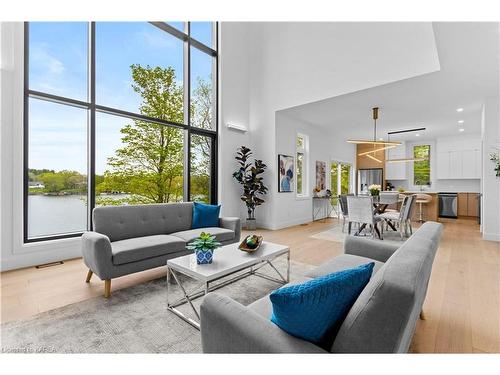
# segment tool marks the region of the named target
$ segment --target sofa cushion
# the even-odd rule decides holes
[[[314,278],[326,275],[331,273],[340,271],[359,266],[368,263],[373,262],[374,264],[373,275],[382,267],[384,263],[368,258],[359,256],[346,254],[342,254],[324,263],[306,274],[307,277]]]
[[[180,202],[178,203],[137,205],[108,206],[96,207],[93,211],[93,226],[95,231],[109,237],[110,241],[117,241],[131,238],[165,234],[191,229],[193,202]]]
[[[178,237],[187,243],[188,243],[199,237],[202,232],[205,232],[215,236],[217,241],[221,242],[232,241],[235,237],[235,233],[228,229],[217,227],[209,227],[207,228],[203,228],[187,230],[173,233],[170,235]]]
[[[154,236],[139,237],[117,241],[111,243],[113,264],[119,265],[173,253],[185,250],[185,241],[178,237],[167,235],[152,235]]]
[[[218,226],[219,222],[220,205],[212,205],[195,202],[194,203],[192,219],[192,224],[191,229],[214,227]]]
[[[331,337],[331,333],[336,331],[363,289],[369,281],[372,274],[374,263],[372,262],[353,268],[333,273],[310,280],[303,283],[281,288],[271,293],[270,298],[273,305],[273,310],[271,321],[289,334],[317,344],[324,344],[325,336]]]

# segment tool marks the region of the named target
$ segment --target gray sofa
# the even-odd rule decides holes
[[[218,227],[191,229],[193,208],[193,203],[189,202],[177,203],[142,205],[96,207],[93,211],[93,225],[94,231],[83,233],[82,238],[82,252],[84,261],[89,269],[86,282],[90,282],[93,272],[101,279],[105,281],[105,297],[110,297],[111,279],[136,272],[165,265],[167,260],[188,254],[193,252],[186,249],[186,244],[198,237],[200,233],[204,231],[212,234],[224,245],[240,241],[240,218],[220,218]]]
[[[331,345],[322,348],[288,334],[270,321],[272,306],[268,296],[258,300],[246,307],[225,296],[215,293],[207,294],[201,306],[201,335],[203,351],[207,353],[401,353],[408,352],[417,321],[424,301],[435,255],[442,232],[442,225],[435,222],[427,222],[402,245],[352,236],[347,237],[344,246],[344,254],[337,257],[313,270],[302,281],[374,261],[375,265],[372,277],[349,312],[335,337],[331,337]]]

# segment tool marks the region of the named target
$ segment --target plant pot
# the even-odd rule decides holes
[[[213,260],[213,250],[196,250],[195,252],[197,263],[198,264],[211,264]]]
[[[247,218],[246,221],[246,229],[249,230],[255,230],[256,228],[256,219],[251,219]]]

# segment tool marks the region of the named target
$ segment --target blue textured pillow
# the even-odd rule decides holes
[[[370,279],[374,265],[373,262],[358,267],[333,273],[299,284],[281,288],[274,291],[270,294],[273,310],[271,321],[288,333],[305,340],[318,344],[324,343],[326,336],[330,336],[334,330],[339,328],[352,306]]]
[[[209,227],[219,227],[219,219],[220,205],[211,205],[194,202],[193,212],[192,219],[192,229],[202,228]]]

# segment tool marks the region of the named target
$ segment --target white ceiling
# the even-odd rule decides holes
[[[418,139],[412,133],[390,139],[399,140],[412,140],[429,139],[446,136],[480,132],[481,110],[485,97],[495,97],[499,95],[498,76],[500,68],[499,53],[499,23],[434,23],[433,28],[441,67],[440,71],[380,86],[287,109],[281,113],[307,123],[319,126],[328,131],[345,138],[371,138],[373,134],[372,107],[376,106],[380,108],[378,124],[378,137],[388,137],[386,132],[421,127],[427,128]],[[456,108],[464,108],[463,112],[457,113]],[[458,132],[459,127],[466,129],[463,133]],[[463,124],[457,124],[458,120],[464,120]]]

